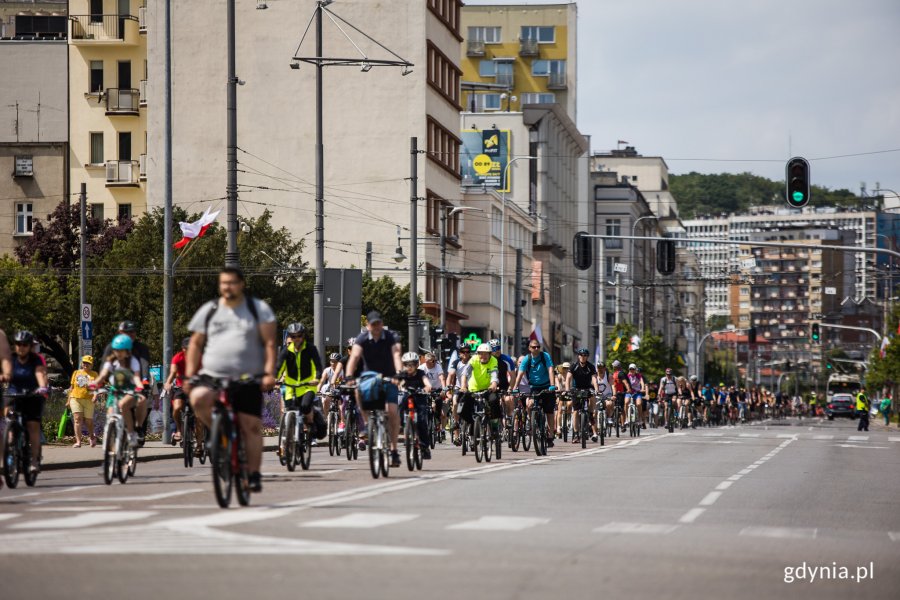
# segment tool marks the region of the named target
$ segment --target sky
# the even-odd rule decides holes
[[[578,4],[578,129],[590,137],[593,152],[615,149],[619,140],[627,141],[643,156],[663,156],[672,173],[748,172],[783,181],[785,161],[793,155],[810,159],[813,184],[859,193],[862,181],[870,194],[878,181],[881,187],[900,191],[900,150],[900,135],[900,0],[579,0]],[[466,0],[467,5],[504,4],[545,4],[541,2]],[[864,153],[874,154],[839,158],[825,158]]]

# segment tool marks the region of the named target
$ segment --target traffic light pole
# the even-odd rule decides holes
[[[819,323],[820,327],[829,328],[861,331],[868,332],[872,334],[880,341],[882,340],[882,336],[878,332],[873,329],[863,327],[853,326],[840,325],[824,323]]]

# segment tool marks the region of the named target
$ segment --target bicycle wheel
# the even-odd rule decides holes
[[[542,456],[541,447],[542,429],[540,423],[539,411],[533,413],[532,420],[532,435],[533,447],[537,456]]]
[[[295,471],[297,463],[297,446],[295,438],[296,432],[296,414],[293,410],[285,414],[283,422],[284,428],[283,463],[289,472]]]
[[[232,445],[230,433],[230,424],[222,413],[218,413],[213,416],[210,432],[210,458],[215,495],[217,502],[221,508],[227,508],[230,503],[233,481],[231,465],[231,453]]]
[[[581,445],[582,449],[586,449],[586,443],[588,438],[589,424],[589,420],[586,411],[582,411],[580,417],[580,427]]]
[[[380,461],[381,473],[383,477],[388,477],[391,463],[390,449],[384,422],[382,422],[379,427],[380,431],[379,433],[381,441],[381,457]]]
[[[350,445],[348,451],[348,460],[350,460],[349,454],[352,449],[352,459],[357,461],[359,450],[359,442],[358,425],[355,420],[356,418],[354,415],[354,421],[352,425],[352,433],[350,437]]]
[[[186,408],[182,417],[182,440],[184,464],[185,468],[189,468],[193,466],[193,456],[194,452],[193,441],[193,419],[190,418]]]
[[[329,411],[327,427],[328,444],[330,456],[335,456],[337,449],[337,426],[336,413]]]
[[[547,419],[546,415],[541,410],[540,415],[539,440],[540,442],[539,447],[541,454],[541,456],[545,456],[547,453],[547,444],[548,430]]]
[[[484,449],[482,439],[483,439],[482,422],[481,416],[476,416],[474,421],[473,434],[473,443],[476,462],[481,463],[484,458]]]
[[[246,451],[243,438],[239,436],[237,442],[238,446],[237,450],[238,458],[238,470],[234,475],[235,492],[239,505],[244,506],[248,506],[250,502],[249,471],[247,464]]]
[[[202,437],[202,441],[199,441],[198,445],[199,449],[199,454],[198,459],[201,465],[205,465],[209,451],[209,433],[205,426],[200,425],[200,428],[204,435]]]
[[[131,447],[126,435],[123,439],[118,440],[119,447],[124,446],[126,449],[118,451],[121,453],[122,459],[117,461],[117,465],[116,474],[121,484],[127,483],[130,473],[128,464],[133,450]]]
[[[406,463],[409,471],[415,471],[414,443],[411,419],[407,419],[404,430],[404,442]]]
[[[464,457],[467,453],[469,442],[469,437],[468,432],[469,428],[468,423],[460,423],[460,427],[459,431],[461,451]]]
[[[278,439],[278,449],[279,461],[282,466],[286,466],[287,462],[286,457],[286,442],[285,444],[286,432],[285,425],[286,413],[283,413],[280,420]]]
[[[16,488],[19,477],[20,460],[18,454],[18,425],[8,421],[9,425],[5,435],[6,440],[3,453],[4,475],[4,479],[8,487],[12,489]]]
[[[302,442],[299,446],[299,455],[298,457],[302,470],[308,470],[311,463],[311,452],[313,435],[309,428],[306,424],[303,424],[301,429],[302,433]]]
[[[129,476],[134,476],[136,469],[138,452],[139,448],[137,447],[131,450],[128,461],[126,463],[127,468]]]
[[[423,456],[425,444],[416,436],[413,448],[413,457],[415,466],[418,471],[422,469],[424,457]]]
[[[563,411],[562,437],[564,442],[568,442],[569,434],[570,422],[571,416],[569,412]]]
[[[526,452],[530,451],[532,438],[531,429],[533,426],[530,415],[522,412],[521,425],[522,427],[520,431],[522,449]]]
[[[483,453],[486,462],[491,462],[493,446],[493,440],[491,432],[491,425],[490,420],[485,419],[482,424],[483,428],[482,439]]]
[[[437,440],[437,431],[440,423],[435,424],[435,416],[432,414],[428,421],[428,433],[429,437],[428,444],[432,450],[435,448]]]
[[[109,486],[114,479],[116,472],[116,457],[117,437],[115,424],[112,420],[107,420],[104,430],[103,437],[103,446],[104,450],[103,469],[102,473],[104,482]]]
[[[502,425],[498,424],[497,429],[495,437],[495,446],[494,451],[495,457],[499,460],[501,459],[502,447],[503,446],[502,431],[503,430]]]
[[[344,441],[346,448],[346,457],[348,461],[353,460],[358,452],[355,430],[357,426],[356,419],[356,415],[348,413],[346,417],[344,436]]]
[[[620,418],[621,414],[619,408],[617,407],[614,414],[614,425],[616,439],[620,437]]]
[[[509,446],[512,452],[517,452],[519,447],[520,440],[519,438],[521,430],[521,422],[518,414],[513,414],[512,426],[510,434]]]
[[[603,446],[605,445],[606,431],[606,415],[605,410],[598,410],[598,419],[602,425],[598,426],[599,438],[600,445]]]
[[[375,428],[375,419],[370,417],[368,425],[369,438],[368,449],[370,468],[373,478],[379,478],[381,470],[380,462],[381,458],[381,450],[379,446],[379,434]]]

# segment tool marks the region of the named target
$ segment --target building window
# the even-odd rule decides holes
[[[462,72],[448,57],[429,41],[428,48],[427,74],[429,84],[456,107],[460,109],[460,80]]]
[[[104,203],[92,203],[90,206],[90,218],[97,221],[104,221]]]
[[[16,203],[16,216],[15,235],[27,235],[32,233],[33,229],[33,203]]]
[[[459,159],[460,139],[455,135],[432,118],[428,116],[427,143],[427,153],[428,157],[452,173],[455,177],[460,178]]]
[[[537,41],[540,43],[555,43],[555,28],[552,26],[523,26],[521,29],[521,40],[528,40]]]
[[[90,63],[90,87],[89,92],[94,94],[103,92],[104,86],[103,60],[92,60]]]
[[[549,76],[555,74],[564,74],[566,71],[566,60],[534,60],[532,63],[532,76]]]
[[[118,160],[123,161],[132,161],[132,151],[131,146],[132,136],[131,132],[118,132]]]
[[[494,60],[488,59],[479,61],[479,77],[496,77],[496,64]]]
[[[120,221],[127,220],[131,220],[132,216],[132,204],[118,204],[118,218]]]
[[[462,4],[459,0],[428,0],[428,7],[459,39],[460,37],[460,8]]]
[[[522,96],[522,104],[552,104],[556,102],[554,93],[524,93]]]
[[[502,102],[501,95],[497,93],[472,93],[472,97],[471,108],[473,108],[473,112],[478,112],[490,110],[500,110]]]
[[[90,132],[90,164],[95,165],[99,165],[104,164],[104,149],[103,132]]]
[[[501,27],[481,26],[472,26],[468,28],[468,39],[471,41],[479,41],[488,44],[497,44],[501,43]]]

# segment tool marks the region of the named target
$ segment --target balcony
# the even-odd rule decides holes
[[[507,73],[496,73],[496,84],[504,86],[511,90],[514,86],[514,74],[511,72]]]
[[[106,166],[106,187],[139,187],[138,176],[139,165],[137,161],[127,160],[118,160],[114,161],[107,161]]]
[[[125,89],[111,88],[106,90],[106,115],[128,115],[135,116],[139,115],[140,95],[139,89]]]
[[[147,30],[147,8],[145,4],[139,8],[138,20],[139,28],[139,33],[146,34]]]
[[[520,41],[520,46],[519,55],[523,57],[535,57],[539,56],[539,45],[537,40],[528,39],[524,39]]]
[[[145,107],[147,106],[147,79],[140,81],[139,88],[140,106]]]
[[[485,56],[485,45],[484,41],[472,40],[467,41],[467,56],[474,57],[480,57]]]
[[[548,89],[553,90],[563,90],[567,89],[566,73],[550,73],[548,80]]]
[[[138,43],[138,19],[130,15],[70,15],[69,20],[71,24],[71,33],[70,38],[75,45],[133,45]]]

